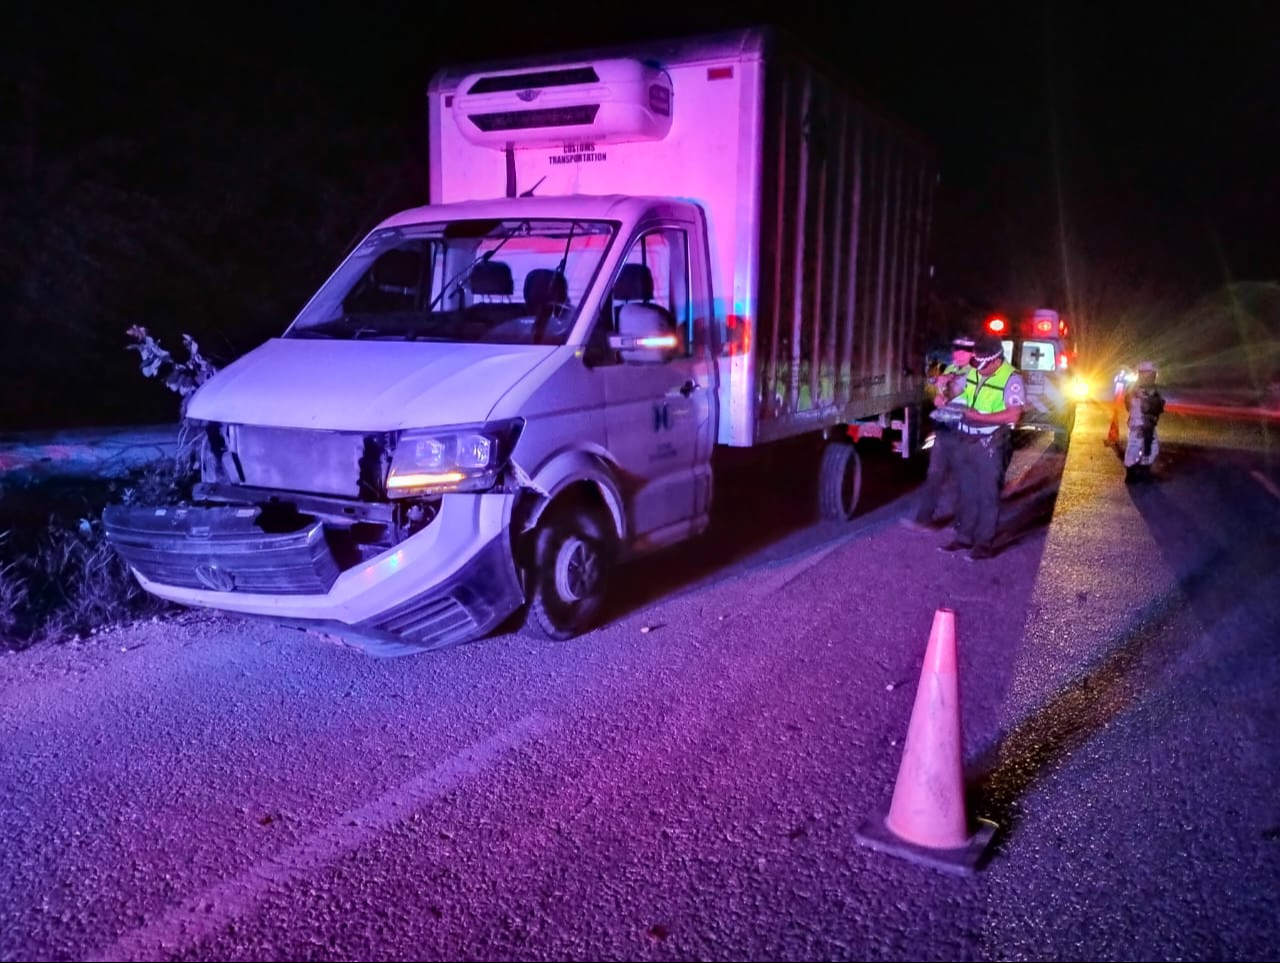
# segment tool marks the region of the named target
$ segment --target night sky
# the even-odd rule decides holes
[[[938,296],[972,304],[1088,302],[1098,329],[1114,324],[1135,296],[1177,304],[1237,282],[1276,282],[1280,263],[1280,20],[1261,3],[1214,3],[1182,15],[1168,5],[1033,3],[941,6],[908,3],[848,5],[839,24],[815,4],[685,4],[384,5],[369,2],[330,9],[287,5],[129,6],[62,12],[31,4],[6,4],[0,22],[6,122],[0,132],[1,293],[10,307],[0,343],[5,427],[80,419],[47,374],[93,366],[93,382],[138,377],[121,332],[139,322],[173,340],[186,329],[225,361],[280,330],[355,238],[383,216],[426,199],[425,87],[437,64],[770,22],[781,25],[938,143],[943,174],[933,255]],[[170,402],[152,385],[139,394],[102,389],[101,418],[118,418]]]

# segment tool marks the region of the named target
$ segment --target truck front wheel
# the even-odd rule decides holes
[[[566,640],[593,628],[603,609],[607,576],[614,557],[614,536],[599,515],[582,506],[570,504],[550,507],[535,531],[531,566],[528,583],[530,587],[527,627],[551,640]]]

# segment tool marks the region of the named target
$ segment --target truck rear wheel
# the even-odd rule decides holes
[[[862,479],[861,459],[854,444],[843,441],[832,441],[827,443],[822,458],[819,481],[819,497],[821,516],[826,519],[848,521],[854,516],[860,499]]]
[[[604,606],[607,575],[614,558],[614,539],[609,527],[598,514],[580,505],[567,504],[550,508],[535,530],[532,563],[529,575],[530,596],[526,626],[537,634],[552,640],[566,640],[593,628]]]

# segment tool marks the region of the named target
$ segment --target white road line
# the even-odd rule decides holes
[[[251,911],[270,890],[278,890],[353,851],[412,813],[493,764],[500,755],[550,729],[550,720],[535,712],[454,756],[424,774],[405,783],[363,807],[346,814],[286,850],[252,865],[239,875],[207,889],[127,934],[107,949],[86,959],[93,961],[164,960]]]
[[[1280,488],[1271,480],[1257,470],[1252,470],[1251,474],[1259,484],[1275,498],[1280,501]]]

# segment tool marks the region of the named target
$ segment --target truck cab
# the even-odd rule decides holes
[[[600,580],[612,562],[695,535],[707,527],[718,389],[704,219],[699,208],[684,201],[628,197],[559,198],[467,202],[408,210],[384,222],[353,251],[283,333],[220,372],[193,398],[187,414],[205,435],[196,508],[113,516],[113,529],[145,587],[163,597],[288,619],[348,626],[370,637],[405,634],[436,645],[492,628],[528,597],[535,626],[552,638],[565,638],[591,624],[603,595]],[[163,553],[145,551],[166,532],[181,533]],[[213,523],[203,544],[189,536]]]

